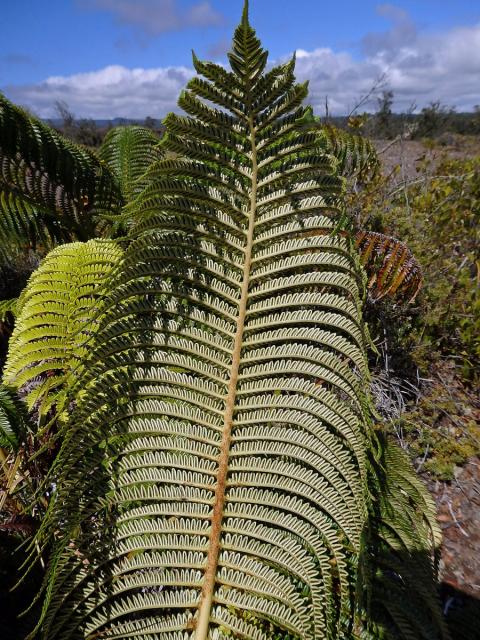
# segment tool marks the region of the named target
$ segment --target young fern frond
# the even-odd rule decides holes
[[[86,243],[71,243],[52,250],[33,274],[16,305],[17,321],[10,341],[8,358],[4,370],[4,381],[16,389],[23,396],[30,411],[35,409],[39,418],[47,416],[53,404],[59,403],[61,395],[69,391],[69,377],[79,375],[79,368],[98,327],[105,291],[110,291],[108,278],[121,259],[122,251],[114,241],[104,240],[92,240]]]
[[[366,456],[368,417],[362,382],[366,367],[356,262],[350,240],[332,232],[336,228],[344,182],[334,174],[334,161],[319,148],[317,135],[301,127],[306,86],[294,84],[292,62],[265,74],[266,56],[245,15],[234,36],[230,70],[194,59],[195,69],[205,77],[191,80],[180,102],[188,115],[167,117],[165,148],[179,153],[183,158],[161,160],[151,173],[152,183],[135,202],[138,220],[92,354],[82,371],[75,411],[62,430],[62,448],[50,474],[58,489],[38,537],[39,545],[53,544],[41,629],[42,638],[227,638],[344,638],[353,623],[357,565],[368,506]]]
[[[96,216],[105,211],[117,210],[122,204],[122,197],[117,182],[108,167],[97,158],[93,152],[64,138],[52,129],[10,102],[0,93],[0,236],[16,241],[20,239],[41,240],[51,236],[54,240],[60,235],[64,241],[70,239],[87,240],[94,235]]]

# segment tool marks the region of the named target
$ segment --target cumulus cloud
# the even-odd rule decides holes
[[[394,20],[393,28],[385,34],[368,34],[362,42],[365,55],[359,61],[348,53],[337,53],[327,48],[297,52],[297,76],[301,79],[310,79],[310,102],[320,111],[328,94],[331,112],[338,114],[348,113],[362,95],[366,94],[379,78],[385,77],[387,87],[395,93],[395,110],[404,111],[414,102],[420,107],[437,100],[460,110],[470,110],[475,105],[480,103],[480,23],[470,27],[457,27],[443,33],[421,34],[416,31],[404,12],[389,13],[394,9],[389,5],[384,5],[385,9]],[[366,109],[375,107],[374,96]]]
[[[178,95],[187,82],[194,74],[193,70],[186,67],[170,67],[151,69],[131,69],[118,65],[112,65],[97,71],[72,75],[51,77],[39,84],[6,87],[5,92],[10,99],[29,108],[42,118],[56,118],[55,101],[64,100],[75,115],[103,119],[108,119],[116,117],[135,118],[142,118],[148,115],[155,117],[162,117],[170,111],[175,109]]]
[[[469,110],[480,101],[480,23],[474,26],[453,28],[443,33],[422,33],[417,31],[406,13],[390,5],[382,5],[380,9],[393,25],[386,34],[368,34],[362,41],[364,55],[359,60],[347,52],[336,52],[329,48],[320,48],[310,51],[298,49],[296,72],[298,80],[310,80],[309,101],[318,113],[322,114],[327,94],[331,114],[347,114],[362,95],[366,94],[379,78],[385,76],[388,88],[394,92],[395,98],[394,108],[398,111],[407,110],[414,101],[420,108],[436,100],[460,110]],[[181,66],[151,69],[130,69],[120,66],[110,66],[101,70],[64,77],[52,77],[38,84],[4,87],[5,93],[14,101],[28,107],[42,117],[54,117],[54,101],[63,99],[77,115],[98,118],[124,117],[143,118],[147,115],[159,118],[175,108],[179,92],[194,73],[192,69]],[[224,43],[218,43],[210,53],[216,57],[224,53]],[[376,104],[374,95],[365,109],[375,109]]]
[[[201,27],[218,26],[224,23],[223,15],[214,10],[209,1],[201,1],[184,10],[179,9],[175,0],[78,0],[79,5],[84,9],[101,10],[112,13],[120,24],[128,25],[138,29],[147,35],[154,36],[170,31],[177,31],[191,27]]]
[[[363,52],[368,56],[370,56],[380,53],[385,56],[391,56],[394,58],[398,50],[403,47],[414,44],[418,35],[416,25],[411,19],[407,12],[400,8],[390,4],[383,4],[378,6],[377,13],[384,17],[392,23],[391,28],[384,32],[378,33],[369,33],[363,38],[361,43]]]

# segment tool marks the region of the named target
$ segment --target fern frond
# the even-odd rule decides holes
[[[441,609],[436,585],[437,553],[441,543],[441,534],[437,521],[434,501],[415,473],[407,456],[397,444],[381,438],[382,456],[375,473],[373,490],[377,498],[376,509],[378,514],[372,521],[371,542],[372,566],[374,573],[370,606],[370,619],[372,630],[376,629],[380,636],[395,640],[428,640],[432,638],[446,640],[450,637]]]
[[[59,234],[66,239],[87,239],[94,236],[95,218],[101,212],[118,209],[123,203],[118,185],[111,171],[90,151],[65,139],[49,127],[10,102],[0,93],[0,234],[16,242],[18,233],[22,238],[37,238],[36,231],[40,230],[45,236],[56,238]]]
[[[7,318],[8,314],[12,314],[13,317],[16,317],[17,313],[17,308],[18,298],[14,298],[6,300],[0,300],[0,322],[5,322]]]
[[[386,235],[370,231],[359,231],[356,235],[356,244],[360,254],[360,259],[367,273],[369,294],[373,300],[378,300],[386,296],[407,299],[413,303],[422,285],[423,281],[421,267],[407,246],[402,242]]]
[[[167,637],[175,633],[198,639],[231,636],[269,638],[281,633],[300,638],[334,638],[346,631],[353,613],[356,565],[365,518],[367,414],[357,370],[366,371],[356,264],[348,239],[334,233],[344,182],[334,172],[334,161],[319,148],[317,134],[302,130],[304,85],[294,85],[292,62],[265,74],[266,55],[245,16],[235,35],[230,59],[232,71],[193,59],[205,79],[193,78],[180,100],[188,115],[169,115],[164,147],[182,158],[159,160],[149,173],[150,184],[133,203],[136,221],[117,285],[77,387],[79,396],[51,476],[59,490],[38,538],[41,545],[59,529],[50,570],[42,629],[44,638],[91,637]]]
[[[71,375],[78,375],[78,368],[97,328],[104,295],[102,287],[121,259],[122,251],[115,242],[106,240],[92,240],[86,243],[71,243],[52,250],[33,274],[20,298],[16,303],[17,319],[14,331],[10,340],[9,353],[4,372],[4,379],[7,384],[17,389],[24,398],[30,410],[36,407],[40,417],[47,415],[52,405],[58,401],[59,394],[66,390],[66,382]]]
[[[2,384],[0,387],[0,447],[8,449],[16,449],[25,436],[27,428],[27,422],[24,409],[20,400],[13,390],[8,388]]]
[[[42,639],[109,638],[220,640],[226,638],[329,640],[351,637],[356,624],[357,577],[371,504],[368,447],[372,437],[368,401],[363,392],[367,371],[357,259],[353,242],[338,221],[343,207],[344,180],[336,174],[336,161],[320,146],[317,134],[304,128],[306,85],[294,85],[293,61],[266,72],[267,56],[248,21],[247,4],[229,55],[231,70],[193,58],[199,77],[191,80],[180,100],[186,114],[167,117],[164,147],[181,158],[160,160],[152,167],[147,188],[129,205],[135,220],[121,269],[117,269],[94,336],[82,358],[75,385],[69,385],[72,402],[70,419],[59,425],[61,446],[47,481],[56,489],[35,541],[39,548],[52,550],[44,587],[44,607],[37,631]]]
[[[320,143],[327,153],[333,155],[336,159],[338,172],[343,176],[350,179],[357,177],[364,181],[375,177],[380,169],[380,162],[374,145],[368,138],[336,127],[330,124],[322,122],[320,118],[314,115],[313,111],[310,106],[303,115],[302,123],[305,129],[317,131]]]
[[[117,177],[126,203],[130,202],[142,189],[145,185],[142,178],[151,165],[163,155],[159,146],[160,142],[158,136],[149,129],[138,126],[120,126],[112,129],[107,133],[99,150],[99,156]]]
[[[335,156],[339,164],[338,169],[341,175],[348,177],[358,176],[362,180],[372,179],[380,171],[380,162],[375,148],[372,142],[366,137],[343,130],[328,124],[320,125],[319,134],[327,151]]]

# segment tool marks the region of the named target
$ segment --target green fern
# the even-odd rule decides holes
[[[94,153],[65,139],[49,127],[10,102],[0,94],[0,240],[18,244],[32,241],[44,243],[66,241],[73,239],[87,240],[95,235],[96,218],[100,213],[118,209],[123,203],[117,182],[108,167],[97,158]]]
[[[130,202],[145,186],[142,180],[146,172],[153,163],[161,157],[160,141],[157,135],[150,130],[139,126],[130,126],[126,127],[117,127],[110,130],[105,137],[99,152],[99,156],[110,168],[118,178],[120,183],[125,202]]]
[[[337,159],[337,169],[340,174],[350,179],[356,177],[364,181],[375,177],[380,169],[380,162],[374,144],[366,137],[339,128],[327,123],[323,123],[320,118],[314,115],[313,110],[308,108],[303,118],[303,125],[306,130],[314,130],[318,132],[319,142],[325,150]]]
[[[107,134],[99,151],[99,156],[111,169],[116,176],[120,184],[126,208],[122,212],[114,211],[103,216],[105,225],[101,232],[111,237],[125,234],[132,222],[128,206],[141,192],[149,182],[148,172],[163,155],[158,136],[148,129],[137,126],[116,127]]]
[[[19,399],[13,391],[3,385],[0,385],[0,448],[13,449],[17,449],[26,433],[27,427],[27,422],[23,406]]]
[[[0,303],[0,322],[5,322],[10,313],[14,318],[17,314],[17,308],[18,298],[11,298],[13,299],[1,300]]]
[[[363,136],[339,129],[331,125],[322,125],[320,131],[320,135],[323,139],[327,150],[335,156],[338,162],[338,169],[341,174],[347,177],[357,176],[362,180],[372,179],[378,172],[380,168],[380,164],[375,147],[369,139]]]
[[[299,638],[332,638],[347,633],[353,617],[356,566],[366,515],[366,404],[354,367],[367,374],[356,265],[349,242],[338,235],[312,236],[312,230],[334,230],[343,183],[333,172],[333,161],[319,149],[316,135],[301,128],[307,86],[294,84],[292,63],[264,73],[267,58],[245,16],[236,32],[230,60],[233,71],[194,59],[196,68],[206,79],[193,78],[179,103],[192,117],[168,116],[165,149],[180,152],[184,159],[159,161],[149,186],[137,203],[138,220],[105,324],[96,338],[96,350],[78,387],[84,390],[68,427],[64,429],[62,449],[52,472],[59,489],[39,537],[54,542],[42,628],[44,638],[145,637],[240,637],[273,638],[277,633]]]
[[[121,260],[122,250],[111,240],[92,240],[86,243],[71,243],[52,250],[31,277],[27,286],[16,305],[17,321],[9,346],[9,353],[4,372],[4,380],[23,395],[30,411],[35,407],[39,417],[47,415],[52,405],[58,403],[60,394],[67,390],[69,376],[79,375],[79,367],[97,328],[103,299],[102,288],[114,268]]]
[[[373,631],[373,638],[385,638],[389,640],[427,640],[450,637],[442,613],[436,586],[437,552],[441,543],[441,534],[437,521],[434,501],[416,474],[406,454],[399,447],[382,436],[381,441],[381,458],[373,464],[374,470],[372,491],[376,497],[369,548],[374,576],[371,593],[371,601],[367,605],[370,610],[368,625]]]
[[[397,539],[386,536],[391,522],[408,550],[430,551],[428,525],[416,511],[426,498],[406,476],[397,457],[384,447],[374,460],[369,402],[364,392],[368,378],[361,308],[359,260],[343,210],[344,181],[316,131],[305,129],[307,86],[294,84],[294,61],[265,72],[267,57],[249,23],[246,8],[229,56],[232,71],[193,58],[199,77],[192,79],[178,102],[188,116],[169,115],[164,148],[181,156],[157,161],[148,172],[148,186],[126,207],[134,223],[121,268],[113,271],[92,324],[91,304],[85,314],[88,337],[76,321],[79,306],[69,285],[58,324],[69,339],[57,355],[47,346],[58,337],[53,322],[34,329],[36,280],[32,280],[20,304],[19,326],[10,350],[8,375],[21,387],[40,366],[41,372],[54,369],[54,388],[63,387],[71,414],[57,425],[60,449],[44,485],[55,488],[32,550],[50,551],[41,620],[31,637],[53,640],[115,638],[144,640],[297,639],[352,639],[373,631],[376,623],[364,619],[363,592],[371,590],[374,605],[379,550],[396,548]],[[410,498],[391,497],[395,483],[382,493],[382,461]],[[45,289],[38,275],[39,309],[51,304],[52,278]],[[45,409],[59,399],[47,386],[35,395]],[[73,269],[60,266],[62,284],[66,273],[83,274],[83,259]],[[388,505],[407,506],[409,514],[391,516]],[[46,259],[64,264],[67,247]],[[391,620],[384,613],[377,626],[380,634]],[[423,537],[419,543],[413,532],[417,527]]]

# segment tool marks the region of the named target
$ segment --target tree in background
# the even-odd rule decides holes
[[[433,101],[428,106],[423,108],[416,122],[416,127],[412,136],[417,139],[441,135],[443,133],[450,130],[451,126],[454,121],[455,109],[442,105],[440,101]]]
[[[62,122],[58,130],[65,136],[75,142],[90,147],[99,147],[105,134],[105,130],[99,128],[93,119],[89,118],[84,118],[77,120],[65,101],[57,100],[55,103],[56,110]]]
[[[385,138],[389,139],[392,135],[392,109],[394,98],[394,94],[392,90],[384,90],[381,95],[377,100],[378,109],[375,115],[375,133],[376,137]]]

